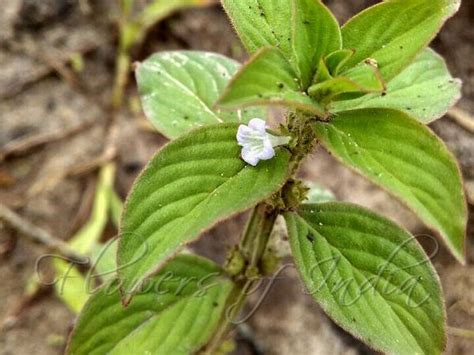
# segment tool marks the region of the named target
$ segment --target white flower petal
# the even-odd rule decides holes
[[[275,137],[266,132],[266,125],[265,121],[257,118],[255,118],[250,121],[248,125],[240,125],[236,137],[238,144],[242,147],[241,156],[244,161],[253,166],[256,166],[260,160],[267,160],[272,159],[275,155],[274,147],[278,145],[280,142],[284,144],[288,143],[290,137]]]
[[[244,145],[253,140],[253,133],[254,131],[248,127],[244,125],[240,125],[238,129],[237,135],[236,137],[239,145],[243,146]]]
[[[244,147],[241,152],[241,156],[244,161],[249,164],[253,166],[256,166],[260,160],[257,153],[251,149]]]
[[[267,126],[265,121],[261,119],[257,118],[254,118],[250,120],[248,124],[248,127],[261,133],[266,133],[266,131],[265,131]]]
[[[267,160],[272,159],[275,155],[275,151],[271,145],[269,146],[264,146],[263,150],[260,151],[259,156],[260,160]]]

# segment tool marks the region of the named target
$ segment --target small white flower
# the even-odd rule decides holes
[[[275,155],[274,147],[288,143],[290,139],[289,137],[274,136],[266,132],[267,125],[264,120],[258,118],[254,118],[246,125],[240,125],[236,137],[239,145],[242,146],[241,156],[244,161],[253,166],[256,166],[260,160],[268,160],[274,157]]]

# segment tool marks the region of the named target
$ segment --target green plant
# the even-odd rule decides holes
[[[459,97],[460,82],[451,77],[443,61],[434,51],[426,48],[445,21],[457,11],[461,2],[449,0],[387,0],[362,12],[340,28],[334,17],[319,0],[222,0],[223,5],[252,59],[242,67],[233,60],[211,53],[180,51],[155,54],[137,67],[137,75],[144,111],[161,133],[174,140],[157,153],[139,177],[128,198],[122,218],[118,257],[118,279],[110,282],[93,295],[81,313],[68,347],[69,354],[138,353],[163,354],[214,353],[222,351],[233,321],[244,304],[247,292],[259,278],[273,271],[276,257],[267,246],[277,216],[285,219],[295,263],[311,295],[339,325],[378,351],[401,354],[441,353],[445,346],[445,313],[440,283],[429,259],[413,236],[388,220],[361,207],[343,202],[324,202],[312,193],[312,203],[305,203],[309,188],[296,177],[302,159],[320,143],[343,163],[398,197],[442,237],[455,257],[464,262],[464,239],[467,215],[460,173],[454,157],[425,124],[441,117]],[[253,206],[253,210],[239,244],[230,253],[223,268],[194,255],[177,255],[183,247],[220,221]],[[265,106],[280,105],[288,109],[285,123],[275,132],[269,132],[263,120],[266,115]]]

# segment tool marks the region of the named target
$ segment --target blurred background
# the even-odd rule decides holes
[[[247,56],[220,6],[213,0],[155,0],[153,16],[140,17],[141,11],[152,1],[136,1],[133,8],[120,7],[116,0],[2,0],[0,18],[0,354],[59,354],[63,352],[72,323],[85,298],[79,290],[85,269],[78,266],[68,271],[77,278],[69,283],[58,283],[58,275],[68,269],[68,264],[43,255],[51,252],[71,259],[86,253],[92,255],[117,233],[117,221],[123,200],[136,176],[153,154],[166,140],[149,125],[141,110],[131,66],[134,61],[141,61],[153,52],[174,49],[191,49],[218,52],[244,62]],[[470,213],[467,241],[467,266],[458,265],[442,244],[436,245],[428,236],[433,234],[405,208],[382,191],[337,163],[320,148],[305,162],[302,175],[332,190],[338,199],[355,202],[374,209],[403,225],[420,238],[440,275],[445,293],[449,332],[447,354],[471,354],[474,343],[474,230],[474,59],[474,1],[464,0],[460,12],[448,22],[432,45],[446,60],[453,75],[463,80],[463,98],[444,118],[431,125],[459,160],[466,184]],[[290,268],[281,274],[255,315],[236,330],[236,354],[370,354],[374,353],[331,322],[309,296],[305,294],[294,269]],[[215,228],[192,247],[202,254],[222,262],[226,251],[234,244],[241,229],[244,216],[239,216]],[[357,12],[376,2],[367,0],[325,0],[341,23]],[[130,18],[139,18],[139,31],[128,22]],[[250,302],[257,303],[256,295]]]

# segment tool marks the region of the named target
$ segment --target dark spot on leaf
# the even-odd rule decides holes
[[[184,120],[188,120],[189,118],[189,116],[184,116],[184,118],[183,116]]]
[[[313,243],[315,239],[314,235],[310,233],[308,233],[306,237],[311,243]]]
[[[304,19],[303,24],[308,25],[310,24],[310,21],[306,20],[305,21]]]
[[[400,46],[400,49],[404,49],[404,47],[402,46]]]
[[[218,306],[218,302],[213,302],[213,306],[216,307]]]
[[[382,97],[387,95],[387,93],[385,91],[381,93],[381,95]]]
[[[410,107],[406,107],[406,110],[411,111],[413,109]]]
[[[279,89],[283,89],[284,88],[284,84],[282,83],[278,83],[278,87]]]

